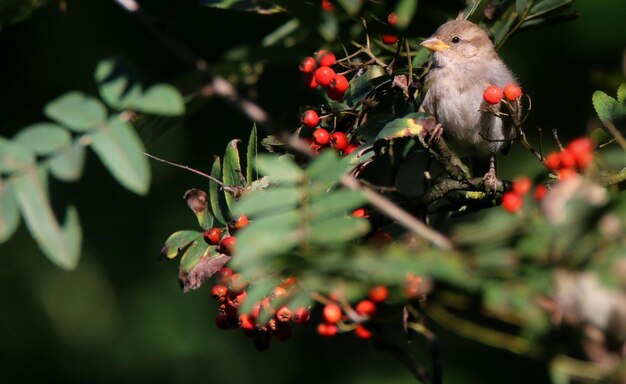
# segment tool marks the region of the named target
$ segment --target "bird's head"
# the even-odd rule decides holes
[[[486,32],[477,25],[469,21],[457,19],[447,22],[439,27],[433,36],[422,42],[421,45],[432,51],[435,61],[440,65],[446,65],[452,63],[487,59],[496,55],[493,45]]]

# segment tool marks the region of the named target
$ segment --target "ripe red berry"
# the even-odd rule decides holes
[[[243,291],[239,293],[229,293],[227,296],[227,302],[230,307],[234,308],[238,308],[242,305],[245,300],[247,296],[247,291]]]
[[[592,162],[593,158],[593,142],[588,138],[584,137],[582,138],[576,139],[569,143],[566,149],[573,154],[576,160],[576,164],[579,169],[584,169]]]
[[[228,284],[228,283],[230,279],[233,274],[233,272],[230,268],[226,267],[223,267],[218,271],[217,275],[219,283],[224,285]]]
[[[241,216],[232,218],[228,223],[228,229],[231,235],[232,235],[239,230],[245,228],[249,223],[249,221],[246,215],[242,214]]]
[[[370,299],[374,302],[378,303],[383,302],[388,298],[388,290],[386,286],[382,285],[378,285],[371,288],[368,295]]]
[[[287,294],[288,293],[286,289],[280,286],[278,286],[273,289],[269,297],[270,301],[274,301],[282,297],[284,299]]]
[[[330,88],[327,88],[327,95],[330,99],[335,101],[339,101],[343,100],[345,96],[345,92],[340,92]]]
[[[523,205],[523,198],[520,196],[512,192],[506,192],[502,197],[502,207],[507,211],[513,213],[518,211]]]
[[[225,302],[227,294],[228,294],[228,289],[226,286],[222,285],[214,285],[211,289],[211,294],[212,298],[221,303]]]
[[[333,65],[335,63],[336,59],[335,55],[331,52],[326,50],[320,50],[317,55],[320,67],[329,67]]]
[[[383,34],[382,37],[382,42],[386,45],[391,45],[396,43],[399,39],[399,37],[395,35],[387,34]]]
[[[348,140],[344,132],[335,132],[331,134],[331,146],[340,151],[346,149],[349,144]]]
[[[306,110],[301,116],[301,121],[303,125],[309,128],[315,128],[319,122],[319,116],[316,111],[312,110]]]
[[[368,339],[372,338],[373,333],[362,325],[360,324],[356,326],[355,331],[355,335],[360,338],[363,339]]]
[[[277,340],[281,342],[285,341],[291,337],[293,332],[291,326],[288,324],[284,323],[281,323],[277,324],[276,329],[272,330],[272,334]]]
[[[300,307],[293,312],[292,318],[295,323],[302,325],[307,323],[310,319],[310,314],[309,310],[305,307]]]
[[[558,170],[560,167],[561,163],[560,156],[558,152],[553,152],[549,154],[545,157],[545,159],[546,167],[551,170]]]
[[[517,99],[522,96],[522,91],[520,87],[517,85],[513,83],[508,83],[510,84],[505,85],[503,90],[504,94],[509,101],[513,101]]]
[[[352,212],[352,216],[358,218],[368,218],[369,216],[367,212],[364,208],[360,208],[358,209],[357,209]]]
[[[315,72],[315,80],[317,84],[323,87],[327,87],[330,83],[332,79],[335,75],[335,72],[332,68],[328,67],[319,67]]]
[[[486,102],[490,104],[499,104],[504,95],[502,89],[496,86],[492,85],[489,85],[485,90],[483,94],[483,97]]]
[[[527,194],[530,190],[532,186],[532,182],[528,177],[522,176],[517,178],[513,181],[512,190],[512,192],[520,196],[523,196]]]
[[[324,146],[328,144],[330,140],[330,135],[326,129],[322,128],[317,128],[313,134],[313,138],[315,143],[321,146]]]
[[[218,248],[219,252],[230,256],[233,254],[233,250],[236,243],[236,238],[233,236],[227,236],[222,239],[219,243]]]
[[[324,337],[331,337],[337,334],[338,329],[336,325],[332,324],[320,323],[317,327],[318,334],[319,334]]]
[[[244,313],[240,315],[239,316],[239,326],[241,329],[250,331],[251,330],[255,330],[255,320],[250,314]]]
[[[389,25],[393,26],[397,25],[398,20],[397,15],[393,12],[389,14],[387,20]]]
[[[321,6],[324,11],[331,12],[334,10],[334,7],[332,3],[328,0],[322,0],[321,5]]]
[[[590,152],[584,152],[575,156],[576,158],[576,164],[579,169],[585,169],[593,160],[593,154]]]
[[[361,315],[366,316],[373,316],[376,312],[376,306],[373,301],[367,300],[361,300],[356,306],[356,312]]]
[[[318,86],[317,82],[316,82],[314,73],[310,73],[312,74],[308,74],[305,78],[305,85],[310,89],[316,89]]]
[[[339,93],[343,93],[344,92],[348,89],[349,85],[349,83],[345,76],[338,74],[332,78],[330,83],[329,85],[329,89],[333,89],[335,91]]]
[[[204,234],[204,239],[208,244],[213,245],[217,245],[222,237],[222,233],[221,229],[214,227],[206,230]]]
[[[547,189],[545,185],[541,184],[540,184],[536,186],[534,195],[535,199],[535,200],[540,201],[544,198],[547,192]]]
[[[334,303],[329,303],[324,307],[323,312],[323,317],[325,322],[330,324],[334,324],[340,321],[342,317],[342,311],[340,306]]]
[[[359,149],[359,145],[353,144],[349,144],[347,148],[343,150],[344,154],[344,155],[348,155],[352,153],[358,149]]]
[[[276,313],[276,317],[279,322],[289,322],[292,318],[292,312],[288,307],[284,306],[283,306],[278,309]]]
[[[230,293],[238,294],[245,290],[247,286],[247,281],[243,277],[242,275],[237,273],[232,275],[228,283],[228,288]]]
[[[280,286],[284,288],[284,289],[288,289],[296,284],[296,279],[294,276],[290,276],[286,278],[281,282]]]
[[[560,153],[560,162],[561,168],[568,168],[575,167],[576,165],[576,158],[574,154],[567,148],[565,150]]]
[[[258,318],[259,317],[261,313],[261,309],[262,305],[260,301],[253,305],[250,313],[254,318]]]
[[[317,64],[315,59],[311,57],[305,57],[300,64],[299,69],[302,73],[313,73],[317,67]]]
[[[561,168],[558,173],[558,177],[561,181],[569,179],[576,175],[578,173],[572,168]]]

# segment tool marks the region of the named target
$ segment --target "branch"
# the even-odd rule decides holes
[[[397,359],[421,382],[425,384],[433,384],[433,383],[427,370],[422,365],[418,363],[414,356],[409,353],[409,352],[386,340],[377,340],[375,344],[376,348],[383,351],[388,351],[391,355]]]

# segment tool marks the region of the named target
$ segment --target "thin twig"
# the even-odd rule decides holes
[[[414,356],[404,349],[386,340],[376,340],[376,347],[381,350],[386,350],[394,357],[400,361],[421,383],[427,384],[431,384],[433,383],[427,370],[422,365],[418,363]]]
[[[409,76],[409,84],[413,82],[413,74],[412,61],[411,56],[410,45],[407,39],[405,37],[404,39],[404,43],[407,55],[408,64]]]
[[[626,150],[626,140],[613,123],[608,121],[603,121],[603,123],[608,130],[613,136],[621,147]]]
[[[207,174],[185,165],[180,164],[163,159],[145,152],[144,151],[144,155],[150,158],[169,165],[183,169],[201,176],[206,178],[216,183],[221,186],[225,190],[232,190],[232,187],[225,184],[221,181]]]

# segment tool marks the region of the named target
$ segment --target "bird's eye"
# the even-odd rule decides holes
[[[453,37],[451,40],[452,43],[456,44],[460,42],[460,38],[458,37]]]

